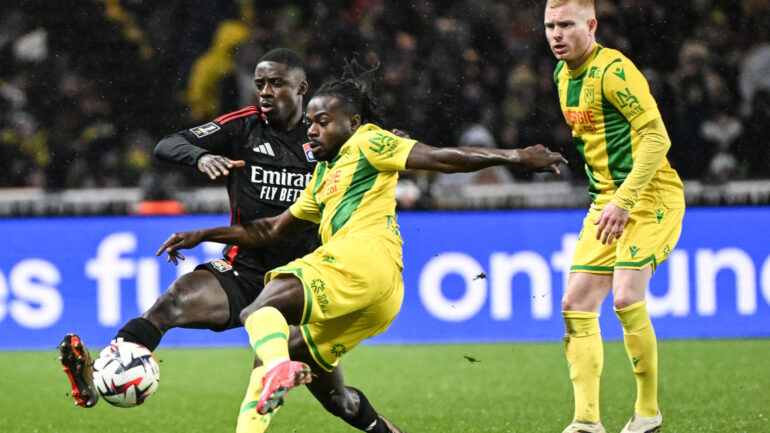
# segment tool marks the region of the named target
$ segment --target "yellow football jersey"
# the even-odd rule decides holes
[[[298,218],[319,223],[319,238],[323,245],[340,236],[365,236],[381,238],[387,245],[394,257],[402,268],[401,238],[396,220],[395,190],[398,179],[398,171],[404,170],[407,158],[416,141],[399,137],[372,124],[362,125],[342,146],[337,156],[330,162],[319,162],[310,181],[300,197],[290,208],[291,213]]]
[[[573,143],[585,160],[585,168],[589,181],[589,191],[597,207],[602,207],[608,203],[633,168],[636,151],[642,140],[636,130],[660,116],[656,102],[652,96],[646,79],[631,61],[618,51],[596,45],[588,60],[577,69],[571,71],[563,60],[557,64],[554,74],[559,96],[560,105],[567,123],[571,127]],[[666,158],[637,200],[636,205],[652,205],[663,202],[672,207],[684,206],[683,187],[679,177]]]

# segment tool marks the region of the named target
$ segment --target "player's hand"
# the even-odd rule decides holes
[[[185,260],[185,257],[177,250],[184,249],[188,249],[193,248],[202,242],[202,235],[200,231],[189,231],[185,232],[173,233],[163,244],[156,253],[156,256],[160,256],[165,251],[168,255],[167,262],[173,261],[174,265],[178,265],[178,260]]]
[[[602,210],[597,220],[593,225],[598,225],[596,239],[601,239],[602,244],[608,244],[621,237],[629,215],[629,211],[621,208],[609,202]]]
[[[213,180],[222,175],[229,175],[229,169],[236,167],[241,167],[245,165],[245,161],[241,160],[232,160],[226,157],[220,155],[204,154],[198,159],[197,168],[203,173],[209,176]]]
[[[519,160],[520,164],[533,171],[542,172],[549,172],[559,174],[558,164],[566,164],[567,160],[558,152],[553,152],[541,144],[537,144],[523,149],[518,149]]]
[[[395,135],[401,138],[410,139],[412,139],[411,138],[410,134],[406,131],[398,129],[392,129],[391,132]]]

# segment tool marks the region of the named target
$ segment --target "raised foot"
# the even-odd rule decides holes
[[[310,369],[308,365],[304,363],[290,360],[285,360],[269,370],[263,379],[263,389],[257,405],[257,412],[263,415],[273,411],[282,404],[285,396],[292,388],[311,381]]]
[[[85,408],[89,408],[95,406],[99,399],[99,395],[93,384],[93,364],[89,352],[77,335],[72,333],[65,336],[58,347],[60,354],[59,358],[62,364],[63,370],[70,380],[72,389],[72,396],[75,400],[75,404]]]

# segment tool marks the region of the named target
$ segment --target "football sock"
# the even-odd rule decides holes
[[[575,311],[563,311],[566,333],[564,340],[566,355],[569,367],[570,377],[573,384],[575,403],[575,411],[574,418],[581,421],[600,422],[599,398],[600,378],[603,366],[603,347],[599,324],[599,313]]]
[[[261,433],[265,432],[273,416],[280,409],[280,405],[271,412],[265,415],[261,415],[255,410],[262,390],[262,380],[266,371],[264,365],[253,369],[247,391],[241,406],[237,421],[236,433]]]
[[[371,405],[369,401],[361,391],[352,387],[347,388],[354,391],[359,395],[359,405],[358,410],[354,417],[348,419],[341,417],[345,422],[359,430],[371,433],[389,433],[389,430],[385,422],[381,421],[378,414]]]
[[[123,341],[132,342],[144,346],[152,352],[157,348],[160,343],[162,336],[161,331],[147,319],[140,317],[131,320],[124,325],[118,332],[114,339],[122,338]]]
[[[645,417],[652,417],[657,415],[658,409],[657,393],[658,371],[658,364],[657,343],[655,333],[646,309],[646,301],[641,301],[622,309],[615,310],[624,330],[624,343],[636,377],[637,387],[637,396],[635,408],[635,412]]]
[[[280,311],[273,307],[263,307],[248,316],[245,322],[245,328],[248,333],[250,343],[253,348],[266,367],[266,371],[270,370],[276,363],[285,359],[289,359],[288,343],[289,331],[289,326]]]

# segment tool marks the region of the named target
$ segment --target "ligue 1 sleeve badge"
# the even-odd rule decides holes
[[[316,161],[311,150],[311,146],[310,142],[308,142],[303,144],[303,147],[305,154],[306,157],[309,162],[316,162]]]

